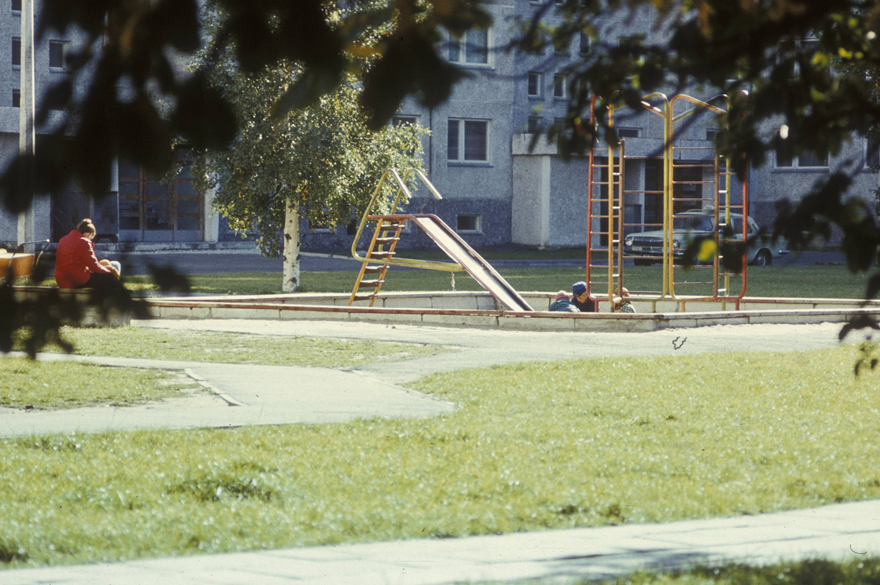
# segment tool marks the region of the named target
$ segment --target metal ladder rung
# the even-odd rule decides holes
[[[361,280],[359,284],[359,288],[371,287],[375,287],[376,285],[384,283],[384,279],[373,279],[371,280]]]
[[[356,302],[357,301],[366,301],[371,300],[377,297],[377,295],[375,294],[368,294],[366,295],[354,295],[353,299],[352,300]]]
[[[709,281],[711,282],[674,282],[673,284],[676,286],[686,286],[707,285],[714,284],[714,282]]]

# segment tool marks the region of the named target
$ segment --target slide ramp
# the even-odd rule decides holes
[[[420,228],[452,259],[459,264],[499,302],[508,310],[518,312],[530,312],[534,311],[529,305],[503,277],[481,256],[472,248],[456,233],[436,215],[402,215],[396,217],[404,217]]]

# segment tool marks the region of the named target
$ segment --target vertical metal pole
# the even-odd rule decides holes
[[[20,197],[30,201],[28,209],[19,214],[17,236],[18,244],[35,239],[35,207],[34,176],[35,135],[34,122],[35,96],[34,45],[34,0],[22,0],[21,16],[20,95],[20,121],[19,154],[24,162],[20,170]]]
[[[722,236],[719,232],[719,223],[722,219],[719,208],[722,205],[720,197],[721,182],[720,167],[720,155],[715,147],[714,152],[713,187],[714,222],[715,230],[714,229],[715,249],[713,255],[713,295],[716,301],[719,296],[719,275],[720,247],[723,242]],[[725,201],[723,221],[726,227],[730,223],[729,201]],[[723,296],[729,295],[729,278],[725,269],[724,286],[725,292]]]
[[[614,285],[613,278],[608,279],[611,286],[609,294],[609,302],[613,305],[611,297],[615,292],[622,297],[624,265],[623,260],[623,247],[625,235],[625,186],[626,182],[625,149],[625,140],[621,140],[619,148],[619,169],[620,175],[617,207],[616,228],[615,232],[616,240],[616,275],[617,273],[616,292],[613,285]]]
[[[673,175],[674,171],[673,160],[673,128],[674,102],[668,105],[667,117],[664,126],[664,163],[663,228],[664,232],[663,245],[663,263],[664,295],[668,293],[674,295],[674,275],[672,241],[673,223],[672,219],[673,201]]]
[[[594,138],[591,133],[590,140],[590,146],[588,158],[588,190],[587,194],[586,237],[585,280],[590,291],[591,285],[592,239],[593,232],[592,227],[593,215],[592,208],[593,204],[594,174]],[[592,133],[596,127],[595,110],[596,96],[592,95],[590,105],[590,127]]]
[[[617,190],[619,186],[619,161],[615,161],[615,148],[609,141],[607,150],[608,170],[608,181],[606,203],[606,238],[607,252],[606,257],[607,269],[606,276],[607,280],[606,295],[610,304],[613,290],[614,250],[615,244],[614,239],[615,203]],[[608,110],[608,128],[614,128],[614,107],[610,106]]]

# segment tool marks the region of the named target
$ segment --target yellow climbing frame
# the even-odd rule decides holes
[[[640,105],[644,111],[663,119],[663,143],[658,149],[662,154],[662,182],[659,189],[628,189],[626,185],[626,139],[602,149],[604,157],[591,150],[589,156],[587,220],[586,280],[591,299],[601,302],[623,295],[625,261],[644,262],[658,257],[625,253],[624,244],[626,235],[646,231],[662,231],[662,278],[657,292],[639,291],[635,298],[651,301],[654,312],[659,301],[671,299],[679,303],[683,311],[688,301],[703,300],[721,301],[724,307],[728,301],[738,302],[746,293],[747,271],[744,253],[742,274],[724,272],[720,251],[722,242],[745,242],[747,232],[746,211],[748,207],[747,181],[743,181],[741,203],[734,204],[731,195],[732,168],[729,160],[719,155],[714,147],[695,147],[676,145],[675,134],[678,124],[701,111],[723,116],[729,107],[728,96],[721,95],[705,101],[686,95],[678,95],[670,99],[661,92],[642,97]],[[676,264],[674,214],[687,208],[714,211],[714,229],[711,261],[686,270]],[[626,196],[661,196],[662,221],[626,220]],[[619,106],[607,109],[608,125],[614,128],[615,112],[629,106]],[[595,97],[591,106],[592,124],[596,124]],[[744,220],[731,223],[735,212],[741,214]],[[688,191],[699,193],[699,197],[686,197]],[[676,113],[678,104],[687,108]]]

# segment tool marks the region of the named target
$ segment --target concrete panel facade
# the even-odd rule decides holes
[[[549,48],[537,55],[504,50],[514,35],[513,19],[530,17],[546,0],[489,0],[484,4],[495,22],[486,37],[486,62],[466,57],[467,38],[459,40],[447,34],[440,44],[442,56],[459,64],[468,76],[455,87],[449,100],[430,110],[411,98],[405,101],[398,115],[412,117],[431,132],[423,138],[426,173],[445,198],[436,202],[425,189],[417,190],[407,212],[436,214],[474,247],[514,244],[542,247],[585,245],[587,164],[584,159],[562,162],[552,146],[539,142],[536,148],[529,147],[536,128],[545,128],[567,114],[567,88],[556,83],[565,68],[588,51],[599,50],[574,39],[569,47],[559,51]],[[751,171],[748,182],[751,200],[749,212],[763,227],[772,225],[777,203],[785,199],[796,200],[835,170],[856,170],[852,194],[871,200],[878,185],[878,173],[866,164],[866,142],[856,135],[840,152],[831,153],[824,166],[783,165],[772,153],[764,165]],[[37,237],[57,239],[86,214],[107,225],[107,232],[119,231],[119,204],[114,196],[95,202],[73,187],[53,202],[42,198],[34,209],[33,230]],[[618,130],[626,130],[626,186],[634,193],[649,187],[651,160],[661,156],[664,134],[663,119],[651,113],[623,109],[616,111],[613,119]],[[13,107],[13,97],[19,86],[17,67],[0,67],[0,165],[4,166],[18,152],[18,108]],[[701,113],[676,126],[673,142],[679,149],[677,160],[705,160],[710,154],[714,115]],[[609,18],[597,23],[602,45],[613,46],[629,35],[643,34],[650,43],[663,43],[666,32],[654,26],[651,10],[643,6],[632,19]],[[49,66],[49,44],[62,42],[75,46],[80,40],[74,32],[49,34],[36,48],[37,103],[46,89],[69,74],[62,68]],[[352,232],[344,225],[333,231],[312,230],[303,222],[304,249],[349,248]],[[210,213],[211,194],[204,195],[201,238],[211,242],[236,240],[240,237],[229,230],[227,221]],[[12,47],[12,39],[20,35],[20,17],[7,6],[0,13],[0,46]],[[0,209],[0,242],[17,240],[17,218]],[[645,220],[648,204],[643,194],[633,193],[624,201],[633,217]],[[430,248],[434,244],[416,229],[405,232],[400,248]],[[62,119],[63,113],[53,112],[48,126],[39,130],[44,135]],[[709,89],[691,93],[706,100],[717,93]],[[674,107],[676,115],[692,106],[680,100]],[[731,190],[737,203],[741,186],[735,183]],[[555,21],[553,5],[547,11],[549,22]],[[778,129],[769,124],[765,131],[772,133]],[[712,171],[703,170],[703,181]]]

